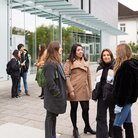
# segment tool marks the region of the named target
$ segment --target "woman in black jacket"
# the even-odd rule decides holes
[[[92,98],[94,99],[92,100],[97,100],[98,98],[97,109],[97,115],[96,119],[97,123],[96,136],[96,138],[104,138],[113,137],[113,130],[114,112],[114,107],[113,96],[112,92],[114,75],[113,70],[114,63],[115,63],[112,52],[108,49],[104,49],[101,54],[101,59],[99,65],[97,69],[96,77],[95,82],[96,80],[96,86],[93,92]],[[107,119],[107,109],[109,109],[109,118],[110,116],[109,125],[109,130],[108,132]],[[97,97],[94,97],[95,91]]]
[[[14,50],[13,55],[13,57],[10,62],[12,63],[10,63],[11,69],[11,74],[12,84],[11,97],[14,98],[18,98],[18,85],[20,81],[20,64],[19,60],[20,58],[20,52],[18,50]]]
[[[124,126],[126,138],[134,138],[133,127],[131,116],[131,108],[132,104],[136,102],[138,95],[138,60],[134,59],[131,58],[132,52],[130,47],[126,44],[121,44],[117,46],[116,53],[116,63],[114,67],[115,77],[114,82],[114,86],[113,91],[115,102],[115,109],[114,111],[116,115],[115,117],[114,124],[114,138],[123,138],[122,133],[122,125]]]
[[[46,61],[44,67],[44,72],[46,79],[46,84],[44,90],[44,107],[47,111],[47,113],[45,123],[45,138],[56,138],[56,119],[59,113],[60,114],[65,113],[66,109],[66,100],[67,96],[66,91],[66,81],[63,69],[61,63],[61,59],[62,49],[60,46],[59,42],[54,41],[50,43],[47,49]]]

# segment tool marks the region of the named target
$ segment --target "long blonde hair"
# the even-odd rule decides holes
[[[118,46],[117,44],[116,53],[116,62],[114,66],[114,70],[115,74],[120,67],[123,62],[131,58],[132,52],[131,48],[129,48],[131,47],[126,44],[119,44]]]

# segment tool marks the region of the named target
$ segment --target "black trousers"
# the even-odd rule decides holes
[[[115,106],[113,101],[108,101],[110,102],[103,101],[103,99],[101,96],[98,100],[97,107],[97,115],[96,119],[97,123],[96,132],[96,137],[99,138],[106,138],[110,137],[108,136],[113,137],[113,124],[115,116],[114,111],[114,106]],[[109,109],[109,130],[108,132],[107,117],[107,109]]]
[[[82,117],[84,121],[85,125],[85,127],[90,127],[89,122],[89,101],[80,101],[80,103],[82,110]],[[70,101],[71,107],[70,115],[72,123],[74,128],[77,128],[77,115],[78,101]]]
[[[56,138],[56,117],[59,115],[48,111],[47,112],[45,123],[45,138]]]
[[[18,96],[18,86],[20,79],[19,78],[11,77],[12,81],[12,85],[11,94],[12,99],[13,98],[17,96]]]

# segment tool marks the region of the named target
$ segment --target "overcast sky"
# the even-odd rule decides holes
[[[125,5],[131,9],[135,11],[138,11],[138,0],[117,0],[120,2]]]

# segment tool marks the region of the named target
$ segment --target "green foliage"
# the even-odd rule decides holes
[[[53,26],[46,26],[42,25],[36,28],[36,32],[31,32],[27,30],[24,32],[29,32],[28,35],[25,35],[26,43],[28,47],[28,51],[32,58],[32,63],[36,62],[35,61],[34,57],[35,49],[34,50],[35,44],[35,40],[36,42],[37,52],[38,55],[38,50],[39,44],[44,43],[46,44],[46,48],[47,47],[49,43],[53,40],[58,40],[59,29],[58,26],[54,26],[54,29]],[[63,55],[63,62],[68,58],[70,51],[71,47],[74,43],[78,42],[78,37],[73,35],[74,32],[83,33],[84,33],[84,31],[76,27],[70,27],[64,28],[63,26],[62,31],[62,39]],[[23,29],[18,29],[15,27],[13,27],[12,30],[13,34],[20,34],[24,33]],[[35,34],[36,36],[36,41],[35,39]]]
[[[135,42],[130,42],[129,45],[131,48],[133,53],[138,53],[138,44],[133,43]]]

